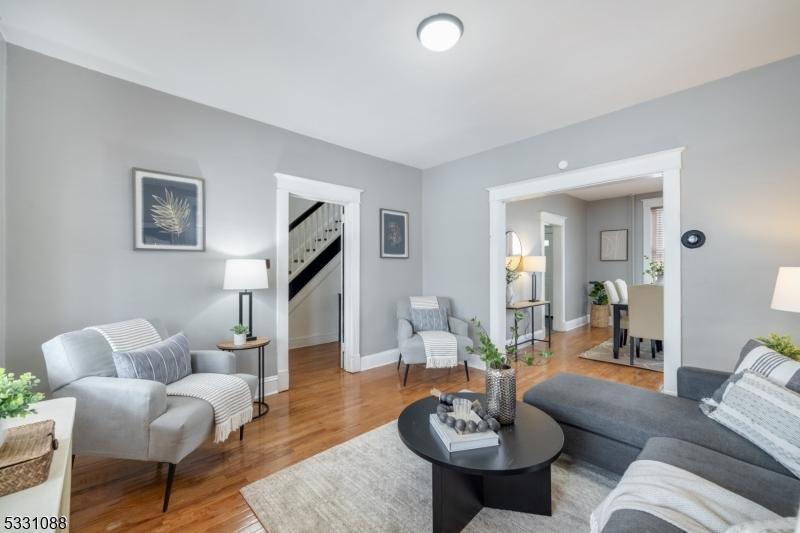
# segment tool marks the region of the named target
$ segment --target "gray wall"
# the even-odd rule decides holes
[[[750,337],[776,331],[800,336],[800,315],[770,310],[769,306],[778,266],[800,264],[800,233],[796,217],[800,187],[800,56],[795,57],[502,147],[426,170],[423,181],[423,210],[426,227],[424,247],[423,292],[451,296],[461,316],[477,316],[488,322],[488,194],[485,187],[556,173],[558,160],[567,159],[573,169],[685,145],[681,189],[681,229],[699,228],[707,233],[707,245],[697,250],[682,249],[683,364],[723,369],[732,368],[741,345]],[[460,268],[451,268],[456,257]]]
[[[587,298],[585,288],[587,258],[586,253],[586,210],[587,202],[565,194],[559,194],[545,197],[513,202],[507,205],[506,218],[507,230],[515,230],[521,239],[523,255],[541,255],[540,228],[541,212],[545,211],[565,217],[566,242],[565,259],[566,266],[565,285],[565,320],[571,320],[585,315]],[[529,299],[531,292],[531,275],[523,272],[514,284],[517,296],[522,299]],[[507,316],[507,327],[513,326],[513,315],[509,312]],[[536,328],[542,328],[541,317],[536,317]],[[537,283],[541,286],[544,281],[543,275],[539,273]]]
[[[218,339],[226,338],[237,314],[237,294],[221,288],[226,257],[275,257],[275,171],[362,188],[362,355],[395,347],[394,300],[421,291],[421,171],[388,162],[67,64],[14,46],[8,46],[8,196],[15,199],[8,206],[8,309],[6,344],[9,368],[44,374],[40,343],[60,333],[85,326],[139,316],[163,318],[169,331],[185,330],[194,347],[212,347]],[[131,167],[141,167],[206,178],[207,252],[133,252]],[[378,252],[378,211],[382,206],[410,211],[410,260],[380,260]],[[270,275],[273,288],[257,292],[255,306],[255,333],[275,335],[274,270]],[[276,372],[274,345],[268,352],[267,374]],[[253,371],[255,367],[251,354],[242,369]]]
[[[7,46],[2,34],[0,32],[0,367],[5,367],[6,352],[5,348],[6,312],[6,277],[5,268],[6,258],[5,233],[6,179],[5,175],[6,167],[5,147],[6,143],[5,129],[6,123],[6,80]]]
[[[619,197],[588,202],[586,215],[587,233],[586,243],[587,265],[587,281],[598,281],[622,279],[631,284],[631,263],[633,258],[632,239],[632,224],[633,202],[631,197]],[[620,229],[628,229],[628,261],[600,261],[600,231],[605,230],[617,230]]]

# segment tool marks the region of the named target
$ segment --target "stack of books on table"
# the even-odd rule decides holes
[[[483,432],[464,433],[459,434],[455,429],[448,426],[440,421],[437,415],[434,413],[430,415],[430,423],[433,428],[447,450],[451,452],[462,451],[495,446],[499,446],[499,439],[497,433],[491,430]],[[471,412],[471,419],[477,423],[480,419],[475,412]]]

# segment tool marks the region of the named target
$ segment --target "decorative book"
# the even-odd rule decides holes
[[[430,415],[430,424],[442,442],[446,449],[450,452],[462,451],[495,446],[499,446],[499,439],[497,433],[491,430],[483,432],[471,433],[460,433],[440,421],[436,413]],[[477,423],[482,419],[474,412],[470,412],[470,419]]]

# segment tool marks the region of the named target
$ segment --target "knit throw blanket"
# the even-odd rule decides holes
[[[732,526],[753,521],[777,520],[781,517],[758,504],[690,472],[665,463],[649,460],[636,460],[629,466],[618,485],[591,514],[591,533],[600,533],[614,511],[624,509],[641,511],[652,515],[684,531],[702,533],[723,532]]]
[[[215,444],[226,440],[229,434],[252,419],[253,414],[251,393],[248,384],[239,377],[221,374],[199,373],[186,376],[179,380],[167,385],[167,396],[183,396],[197,398],[208,402],[213,408],[215,420]],[[146,347],[161,341],[161,336],[150,322],[144,319],[135,319],[126,321],[86,328],[99,332],[107,340],[113,351],[120,352],[135,350]]]
[[[253,415],[252,400],[249,387],[245,381],[236,376],[222,374],[204,373],[198,373],[189,375],[177,381],[167,385],[167,395],[192,397],[207,401],[213,407],[215,422],[215,430],[214,443],[224,442],[230,433],[252,420]]]
[[[423,341],[427,363],[426,368],[449,368],[457,365],[457,340],[455,336],[447,331],[447,316],[441,308],[436,297],[410,297],[411,313],[414,328]]]

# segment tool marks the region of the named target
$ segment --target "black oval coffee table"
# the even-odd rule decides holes
[[[432,396],[413,403],[404,409],[398,419],[398,429],[401,439],[410,450],[432,464],[433,532],[460,532],[483,507],[489,507],[550,516],[551,512],[550,465],[560,456],[564,443],[564,435],[559,425],[544,412],[523,402],[517,402],[515,423],[501,428],[499,434],[500,446],[465,451],[449,452],[430,425],[430,414],[435,413],[438,400]],[[486,406],[484,394],[458,393],[458,397],[478,399]]]

